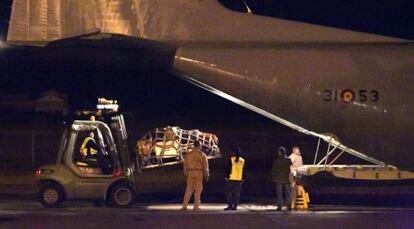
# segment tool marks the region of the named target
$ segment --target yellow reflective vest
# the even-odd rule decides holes
[[[239,161],[237,163],[236,161],[236,157],[234,156],[232,157],[231,158],[231,173],[229,177],[229,180],[238,181],[242,181],[243,177],[243,172],[245,161],[242,157],[239,157]]]
[[[86,147],[87,143],[91,140],[92,141],[94,140],[90,137],[86,137],[83,142],[80,148],[80,151],[82,155],[86,157],[87,156],[88,148]],[[90,154],[93,155],[97,154],[97,150],[91,147],[90,150]]]

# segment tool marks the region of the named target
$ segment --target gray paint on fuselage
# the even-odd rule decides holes
[[[331,133],[339,137],[342,143],[385,162],[405,168],[411,168],[411,152],[414,148],[414,143],[410,141],[414,135],[412,128],[414,111],[409,101],[414,95],[410,82],[414,73],[414,60],[412,56],[413,44],[382,44],[338,44],[276,45],[272,48],[255,48],[254,44],[243,47],[231,47],[223,48],[215,45],[185,46],[178,49],[174,66],[176,71],[184,73],[192,78],[256,106],[304,128],[320,133]],[[324,90],[342,90],[347,88],[354,89],[376,90],[381,94],[378,102],[360,102],[346,103],[342,101],[323,101]]]

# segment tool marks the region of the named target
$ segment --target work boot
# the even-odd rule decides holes
[[[231,210],[236,211],[237,209],[237,204],[233,205],[233,207],[231,209]]]
[[[226,211],[232,210],[233,207],[230,205],[229,205],[223,210]]]
[[[195,211],[198,211],[202,209],[198,206],[197,207],[193,207],[194,212]]]
[[[182,206],[181,210],[185,211],[186,209],[187,211],[187,206]]]

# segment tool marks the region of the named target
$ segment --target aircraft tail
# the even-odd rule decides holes
[[[291,21],[229,11],[216,0],[76,0],[14,0],[7,39],[9,43],[22,43],[47,42],[77,35],[98,29],[104,33],[112,33],[164,41],[236,41],[241,42],[245,41],[270,42],[300,42],[304,43],[313,42],[399,42],[403,40],[380,36]]]
[[[24,43],[47,42],[67,37],[73,34],[81,33],[85,31],[89,31],[96,27],[95,20],[94,9],[91,1],[61,0],[14,0],[13,3],[7,39],[9,43]]]

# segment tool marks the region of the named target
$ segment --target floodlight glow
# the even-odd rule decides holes
[[[98,104],[97,107],[97,109],[101,109],[114,110],[118,110],[119,106],[118,104]]]

